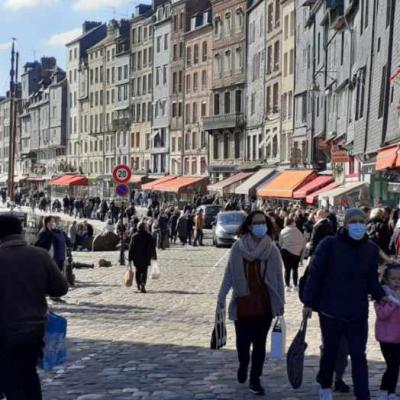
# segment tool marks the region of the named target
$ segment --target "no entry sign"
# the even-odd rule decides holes
[[[117,195],[121,197],[124,197],[128,196],[129,190],[127,185],[125,184],[118,184],[115,190]]]
[[[129,182],[131,178],[132,172],[131,174],[131,169],[126,165],[120,164],[122,165],[117,165],[113,170],[113,177],[114,181],[121,184],[125,184]]]

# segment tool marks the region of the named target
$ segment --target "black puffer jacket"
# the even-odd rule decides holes
[[[389,227],[387,223],[380,217],[376,217],[369,220],[367,226],[367,232],[369,239],[373,241],[381,250],[388,254],[389,252],[389,246],[391,237]]]

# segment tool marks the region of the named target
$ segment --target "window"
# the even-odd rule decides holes
[[[275,0],[275,25],[277,28],[280,24],[280,0]]]
[[[295,12],[293,11],[291,11],[290,16],[290,36],[294,36],[295,34]]]
[[[177,117],[177,105],[174,101],[174,103],[172,103],[172,117],[175,117],[173,118]]]
[[[187,47],[186,52],[186,65],[189,66],[191,65],[191,47]]]
[[[279,41],[276,41],[274,45],[274,71],[278,71],[279,70],[280,52],[280,45]]]
[[[219,158],[219,142],[218,135],[214,135],[213,138],[213,156],[214,160],[218,160]]]
[[[168,34],[164,34],[164,50],[168,50],[168,36],[169,36]]]
[[[178,77],[177,72],[173,72],[173,93],[177,93],[177,86],[178,84],[177,79]]]
[[[192,149],[194,149],[194,150],[198,148],[197,137],[197,132],[192,132]],[[195,171],[191,171],[194,173],[195,173]]]
[[[285,40],[288,39],[289,33],[289,15],[286,15],[284,19],[284,36]]]
[[[221,58],[219,54],[216,54],[214,57],[214,76],[215,78],[219,78],[221,75]]]
[[[159,80],[160,74],[160,67],[157,67],[156,70],[156,85],[158,86],[160,82],[160,78]]]
[[[271,2],[268,6],[268,33],[272,32],[273,28],[273,5]]]
[[[320,52],[321,48],[320,50],[321,44],[321,35],[319,31],[318,35],[317,44],[317,63],[320,64],[320,56],[321,50]]]
[[[217,93],[215,94],[214,95],[214,115],[216,116],[220,114],[220,97],[218,93]]]
[[[243,64],[242,49],[241,47],[237,47],[235,53],[235,67],[237,72],[241,72],[243,69]]]
[[[177,46],[175,43],[173,46],[173,59],[174,61],[177,60],[177,55],[178,57],[177,50]]]
[[[191,89],[191,76],[189,73],[186,77],[186,93],[190,93]]]
[[[198,91],[198,74],[196,71],[193,76],[193,90],[194,92]]]
[[[241,113],[242,111],[242,91],[240,90],[236,90],[235,95],[235,109],[236,113]]]
[[[192,111],[192,122],[195,123],[198,121],[198,111],[197,106],[198,108],[196,101],[194,104],[193,102]]]
[[[235,13],[235,29],[237,33],[240,32],[242,32],[243,28],[243,19],[244,21],[243,14],[243,10],[240,8],[238,8]]]
[[[277,83],[276,82],[273,86],[273,112],[275,113],[279,112],[279,104],[278,106],[279,98],[279,84]]]
[[[241,156],[240,152],[241,148],[241,142],[240,133],[238,130],[234,135],[234,155],[235,159],[239,159]]]
[[[158,36],[156,40],[156,51],[158,54],[161,50],[161,41],[162,37],[160,36]]]
[[[290,52],[289,68],[289,72],[291,76],[294,72],[294,49],[291,49]]]
[[[287,77],[288,71],[288,55],[286,51],[284,54],[284,77]]]
[[[207,103],[206,102],[202,102],[201,107],[201,115],[202,117],[206,116]]]
[[[289,91],[288,100],[288,109],[287,107],[288,113],[288,118],[289,120],[292,116],[293,100],[293,95],[292,91]]]
[[[379,105],[378,118],[380,118],[382,117],[384,112],[384,108],[386,92],[387,69],[387,68],[386,64],[382,69],[381,85],[380,92]]]
[[[166,84],[167,82],[167,65],[164,65],[163,68],[163,84]]]
[[[267,74],[271,74],[272,72],[272,46],[268,46],[267,53]]]
[[[216,16],[214,19],[214,35],[215,39],[220,39],[221,35],[221,20],[219,16]]]
[[[231,18],[231,13],[226,13],[225,16],[224,31],[224,35],[226,36],[230,36],[231,34],[232,23]]]
[[[202,72],[202,88],[203,90],[207,88],[207,72],[208,71],[204,70]]]
[[[190,122],[190,105],[188,102],[185,106],[185,119],[187,124],[191,123]]]
[[[343,65],[344,59],[344,54],[345,38],[345,33],[344,30],[341,34],[341,49],[340,64]]]
[[[194,47],[193,62],[194,64],[198,64],[199,60],[199,48],[197,44],[195,44]]]
[[[223,153],[224,159],[228,159],[229,157],[229,143],[229,137],[226,133],[223,138]]]
[[[183,88],[183,71],[179,71],[179,93],[181,93]]]
[[[251,96],[251,114],[252,116],[255,112],[255,93],[252,93]]]
[[[224,97],[224,113],[226,114],[230,114],[231,110],[230,93],[231,92],[225,92]]]
[[[203,42],[202,45],[202,60],[203,62],[207,61],[207,56],[208,56],[207,52],[208,52],[207,46],[207,42]]]
[[[284,93],[281,97],[281,115],[283,120],[286,120],[287,114],[287,93]]]
[[[393,3],[389,0],[387,0],[386,3],[386,29],[389,26],[391,17],[391,3]]]

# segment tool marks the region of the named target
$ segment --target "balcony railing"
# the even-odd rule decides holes
[[[244,114],[242,113],[235,113],[231,114],[222,115],[207,117],[203,117],[203,126],[205,130],[213,130],[226,129],[238,127],[243,127],[245,123]]]

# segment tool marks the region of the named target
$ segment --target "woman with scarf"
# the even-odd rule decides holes
[[[249,388],[252,393],[263,396],[264,390],[260,383],[266,352],[266,338],[274,317],[283,314],[284,306],[284,286],[282,273],[283,265],[280,252],[271,239],[273,226],[269,218],[261,211],[256,211],[249,214],[239,231],[240,238],[233,246],[218,297],[219,307],[225,308],[226,296],[232,288],[232,298],[229,307],[229,318],[235,322],[236,341],[239,363],[237,378],[240,383],[246,383],[250,358],[250,347],[252,344],[251,364]]]

